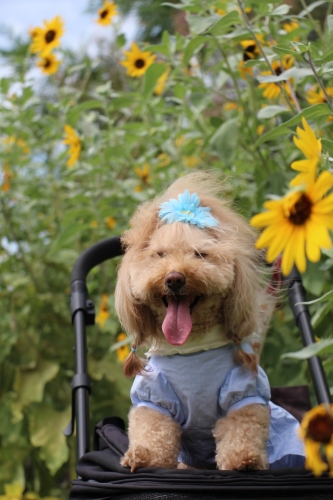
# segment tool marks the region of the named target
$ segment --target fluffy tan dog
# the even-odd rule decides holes
[[[243,340],[259,328],[262,319],[263,273],[261,261],[254,245],[256,235],[243,218],[232,210],[227,202],[219,197],[221,186],[214,174],[194,173],[179,179],[161,196],[138,207],[131,221],[131,228],[125,232],[122,241],[126,251],[119,269],[116,291],[116,311],[126,331],[134,337],[132,351],[124,365],[124,371],[127,376],[137,375],[132,392],[133,407],[129,416],[129,434],[130,446],[121,463],[133,471],[138,467],[190,467],[228,469],[265,469],[268,465],[266,446],[269,431],[268,384],[262,371],[258,374],[257,357]],[[161,216],[161,204],[170,201],[181,208],[176,219]],[[200,207],[181,207],[178,202],[186,190],[199,198]],[[136,355],[136,349],[144,344],[149,347],[149,366]],[[197,211],[199,216],[208,217],[200,226],[193,219]]]

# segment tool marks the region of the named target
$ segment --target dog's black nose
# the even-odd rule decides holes
[[[186,281],[185,277],[182,273],[178,272],[170,272],[165,278],[165,284],[171,291],[175,292],[185,285]]]

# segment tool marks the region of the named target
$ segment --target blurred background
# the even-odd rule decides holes
[[[71,479],[75,477],[75,437],[65,438],[62,432],[70,420],[71,380],[74,373],[73,334],[69,305],[69,278],[73,264],[82,251],[102,239],[123,233],[136,206],[165,189],[175,178],[196,169],[217,169],[225,181],[225,195],[247,219],[261,211],[265,200],[283,196],[294,174],[289,165],[304,156],[291,139],[304,116],[324,145],[319,169],[330,171],[333,153],[332,110],[316,76],[301,54],[311,54],[323,85],[332,98],[332,3],[316,2],[306,8],[305,2],[223,1],[184,0],[180,3],[151,0],[87,1],[13,0],[0,5],[0,449],[0,498],[67,498]],[[121,365],[128,352],[128,340],[113,312],[117,261],[105,263],[91,272],[88,282],[89,293],[96,305],[96,325],[88,328],[89,370],[94,385],[91,400],[91,427],[106,416],[117,415],[127,419],[131,381],[123,377]],[[301,350],[301,342],[283,291],[263,348],[262,364],[273,386],[304,384],[309,381],[306,361],[281,355]],[[332,290],[333,250],[325,249],[318,262],[308,262],[302,276],[310,299],[316,300]],[[325,342],[324,363],[332,386],[332,317],[330,296],[311,304],[316,340]],[[273,77],[267,64],[275,65]]]

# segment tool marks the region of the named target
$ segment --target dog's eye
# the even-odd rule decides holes
[[[207,253],[195,251],[194,253],[196,258],[205,258],[209,255]]]
[[[165,257],[164,256],[164,252],[157,252],[157,255],[161,258]]]

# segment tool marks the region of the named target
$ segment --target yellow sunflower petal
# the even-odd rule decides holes
[[[291,163],[291,168],[294,170],[301,172],[307,173],[310,171],[315,170],[317,166],[319,161],[319,160],[318,156],[314,158],[301,160]]]
[[[319,476],[328,469],[328,465],[324,463],[321,457],[320,453],[320,449],[321,443],[314,441],[310,439],[305,439],[305,449],[306,457],[305,468],[312,471],[315,476]]]
[[[316,138],[316,136],[314,132],[308,124],[304,117],[302,119],[302,123],[304,130],[297,126],[296,132],[298,136],[297,138],[295,135],[293,139],[295,144],[303,153],[308,159],[314,158],[319,156],[321,152],[321,140]]]
[[[333,187],[333,174],[328,171],[323,171],[318,177],[315,183],[307,192],[310,197],[312,202],[315,203],[323,197],[325,193]]]
[[[306,269],[306,265],[305,250],[304,246],[305,242],[305,228],[304,226],[300,226],[297,231],[295,231],[294,241],[295,243],[294,249],[295,255],[295,262],[296,266],[299,271],[299,272],[304,273]]]
[[[328,232],[328,229],[323,222],[322,217],[311,214],[310,220],[306,223],[307,239],[311,238],[316,241],[316,244],[321,248],[327,249],[332,246],[332,242]]]
[[[317,201],[313,206],[312,211],[312,213],[319,214],[328,214],[333,211],[333,193],[326,197],[321,200]]]
[[[295,231],[291,236],[285,248],[282,258],[281,268],[282,272],[285,276],[289,275],[291,271],[295,261],[294,243],[295,235]],[[297,236],[296,239],[297,241]]]
[[[268,263],[272,262],[277,258],[280,253],[282,253],[289,239],[293,229],[290,224],[285,224],[283,232],[276,234],[276,229],[275,232],[276,236],[271,242],[268,249],[266,259]]]
[[[283,217],[280,212],[276,212],[270,211],[268,212],[263,212],[252,217],[250,221],[251,226],[260,228],[269,225],[283,221]]]
[[[276,236],[277,234],[276,227],[275,225],[267,227],[263,232],[262,232],[257,241],[255,246],[259,249],[266,248]]]

